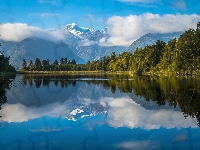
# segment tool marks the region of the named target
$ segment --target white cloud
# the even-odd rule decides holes
[[[42,3],[49,4],[57,6],[62,5],[60,4],[64,1],[62,0],[38,0],[39,3]]]
[[[185,1],[183,0],[177,0],[173,2],[174,6],[178,8],[179,9],[186,10],[187,7]]]
[[[89,46],[94,45],[99,43],[96,41],[92,41],[91,39],[91,41],[87,39],[84,39],[80,41],[78,47],[81,46]]]
[[[140,7],[155,8],[157,8],[156,4],[155,6],[156,3],[155,2],[161,1],[159,0],[119,0],[117,1],[123,2],[128,4],[133,5]]]
[[[99,41],[100,45],[105,46],[111,46],[115,45],[122,46],[129,46],[134,41],[139,38],[143,35],[147,33],[168,33],[182,31],[187,30],[190,28],[196,28],[196,24],[200,21],[200,15],[195,14],[189,15],[185,15],[177,14],[175,15],[171,14],[167,14],[162,16],[158,14],[146,13],[147,14],[137,15],[131,15],[124,17],[116,16],[110,17],[107,21],[108,31],[110,36],[107,40],[104,38]]]
[[[64,40],[66,35],[66,33],[61,29],[54,28],[48,29],[42,29],[38,27],[30,26],[26,24],[20,23],[3,23],[5,24],[0,24],[0,29],[1,37],[0,37],[2,40],[9,41],[18,41],[18,42],[28,37],[35,37],[49,40],[53,41]]]
[[[147,140],[145,141],[146,140],[143,140],[139,141],[127,141],[121,142],[117,144],[116,144],[113,146],[119,149],[134,150],[152,149],[158,149],[159,147],[156,141]]]
[[[47,17],[51,17],[60,16],[60,14],[52,13],[35,13],[33,14],[29,14],[29,16],[34,16]]]
[[[177,10],[175,9],[182,10],[187,10],[187,5],[184,0],[172,0],[168,2],[164,1],[162,2],[163,4],[164,5],[168,7]]]
[[[125,2],[128,3],[126,2],[131,3],[151,3],[157,1],[155,0],[117,0],[121,2]]]

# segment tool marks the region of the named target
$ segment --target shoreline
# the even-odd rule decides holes
[[[16,74],[33,74],[40,75],[38,74],[49,75],[127,75],[132,76],[136,75],[143,76],[150,76],[167,77],[173,76],[180,77],[200,77],[200,70],[192,72],[181,72],[163,71],[157,71],[153,72],[153,71],[150,72],[138,73],[131,71],[16,71]]]
[[[103,75],[108,74],[123,74],[127,75],[130,74],[128,75],[134,74],[133,72],[129,71],[117,71],[113,72],[109,71],[18,71],[15,73],[20,74],[54,74],[67,75],[71,75],[75,74],[79,75],[82,74],[86,75],[95,74],[103,74],[101,75],[105,74]]]

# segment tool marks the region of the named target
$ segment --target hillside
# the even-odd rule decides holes
[[[76,59],[77,63],[84,63],[85,61],[79,57],[70,49],[68,45],[62,42],[54,42],[36,38],[26,38],[13,46],[12,48],[7,51],[7,55],[11,56],[10,57],[10,63],[17,68],[21,68],[23,58],[24,59],[26,59],[28,63],[30,59],[31,60],[35,61],[36,58],[40,58],[40,60],[49,59],[51,64],[52,63],[53,63],[56,58],[58,61],[62,58],[68,58],[68,60]]]
[[[151,45],[155,44],[157,40],[160,40],[165,42],[166,44],[170,39],[177,38],[183,33],[181,32],[175,32],[173,33],[167,33],[163,34],[159,33],[149,33],[142,36],[131,44],[127,49],[128,52],[134,52],[137,47],[139,48],[143,48],[147,45]]]

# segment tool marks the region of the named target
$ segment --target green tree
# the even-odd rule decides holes
[[[3,53],[3,52],[0,51],[0,72],[13,72],[14,73],[15,72],[15,68],[11,65],[9,63],[10,57],[5,57]]]
[[[25,59],[23,59],[22,62],[22,70],[27,70],[27,63]]]
[[[73,58],[71,64],[75,65],[76,63],[76,62]]]
[[[34,64],[34,68],[37,70],[41,70],[42,69],[42,65],[40,59],[38,58],[37,57]]]
[[[59,70],[59,67],[58,60],[56,59],[53,64],[53,68],[55,71]]]

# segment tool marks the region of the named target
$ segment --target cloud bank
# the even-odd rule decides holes
[[[108,30],[110,38],[106,39],[102,39],[99,41],[100,45],[105,46],[111,46],[115,45],[122,46],[128,46],[137,39],[141,37],[143,35],[147,33],[167,33],[178,32],[182,31],[187,30],[190,28],[196,28],[196,24],[200,21],[200,15],[193,14],[191,15],[185,15],[177,14],[175,15],[171,14],[167,14],[162,16],[158,14],[146,13],[147,14],[137,15],[131,15],[124,17],[116,16],[110,17],[107,21]]]
[[[14,41],[18,42],[26,38],[31,37],[35,37],[44,39],[52,41],[64,40],[66,35],[66,33],[61,29],[55,28],[47,29],[43,29],[38,27],[32,26],[26,25],[28,24],[18,23],[3,23],[5,24],[0,24],[0,30],[1,36],[0,38],[5,41]]]
[[[80,44],[82,46],[87,46],[95,44],[99,44],[101,46],[128,46],[132,44],[136,40],[146,33],[167,33],[178,32],[186,30],[190,28],[196,28],[197,22],[200,22],[200,15],[195,14],[189,15],[185,15],[177,14],[175,15],[171,14],[167,14],[162,16],[158,14],[146,13],[147,14],[135,15],[131,15],[123,17],[119,16],[115,16],[108,18],[107,23],[109,37],[104,37],[98,41],[90,41],[87,39],[81,41]],[[7,41],[20,41],[28,37],[35,37],[53,41],[66,40],[67,33],[65,29],[52,28],[50,29],[44,29],[37,27],[21,23],[5,23],[0,25],[1,39]],[[54,15],[58,15],[56,14],[43,14],[43,16]],[[42,15],[40,14],[34,14],[37,15]],[[185,5],[181,5],[181,7],[183,6]]]

